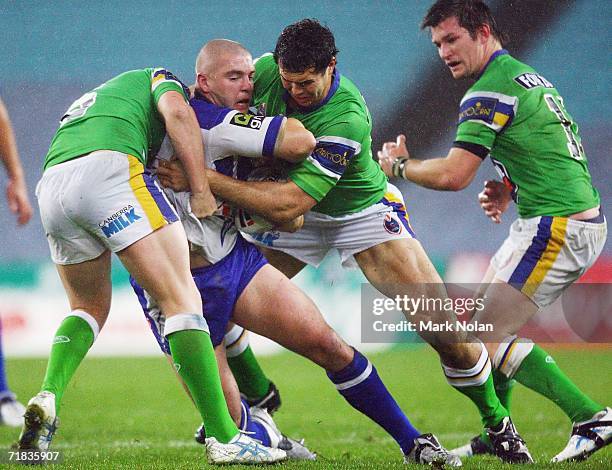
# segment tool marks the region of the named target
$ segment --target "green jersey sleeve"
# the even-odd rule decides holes
[[[460,104],[456,142],[460,143],[464,142],[479,145],[489,150],[493,147],[496,137],[503,132],[511,123],[516,113],[518,105],[518,99],[514,96],[509,96],[498,92],[482,91],[474,91],[465,95]]]
[[[361,143],[369,132],[369,128],[366,122],[356,113],[347,113],[325,128],[322,135],[317,137],[317,144],[311,155],[302,162],[293,167],[289,173],[289,179],[318,202],[322,200],[327,194],[338,182],[349,165],[353,157],[361,153],[362,149]]]
[[[187,87],[171,72],[163,68],[155,68],[151,70],[151,91],[155,103],[157,104],[161,96],[168,91],[175,91],[181,93],[181,94],[187,103],[189,100],[189,92]]]

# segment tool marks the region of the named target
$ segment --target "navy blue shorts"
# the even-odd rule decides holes
[[[200,293],[203,303],[204,317],[208,324],[213,346],[219,345],[223,340],[227,325],[232,316],[235,305],[239,297],[255,275],[268,262],[255,246],[247,242],[239,236],[233,249],[227,256],[220,261],[212,265],[191,270],[193,278]],[[130,282],[138,298],[146,318],[159,345],[164,353],[170,354],[169,344],[163,333],[165,318],[156,303],[131,276]]]

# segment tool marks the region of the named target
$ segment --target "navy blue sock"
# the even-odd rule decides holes
[[[375,368],[366,357],[355,349],[354,357],[351,363],[339,372],[327,372],[328,377],[335,385],[339,392],[351,406],[367,416],[388,432],[400,446],[405,455],[414,447],[414,439],[421,434],[418,430],[414,428],[384,385]]]
[[[0,394],[7,395],[10,390],[9,390],[5,373],[5,369],[4,358],[3,354],[1,338],[2,334],[2,326],[0,320]]]
[[[246,401],[242,398],[241,417],[239,429],[242,431],[246,431],[250,437],[259,441],[265,446],[270,447],[271,441],[269,434],[262,424],[251,419],[250,408]]]

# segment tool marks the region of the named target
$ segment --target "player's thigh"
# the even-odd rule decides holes
[[[64,265],[56,265],[60,277],[67,295],[71,310],[82,310],[93,316],[101,328],[106,320],[110,309],[112,288],[110,274],[111,256],[109,251],[105,251],[97,258],[79,263]]]
[[[483,309],[477,310],[471,321],[482,325],[492,325],[491,331],[482,331],[477,333],[478,337],[486,343],[498,343],[507,337],[515,334],[538,312],[538,306],[526,295],[502,280],[496,279],[486,287],[483,299]]]
[[[411,294],[415,295],[426,294],[445,296],[445,290],[440,277],[426,254],[419,241],[413,238],[404,238],[406,239],[391,240],[374,246],[354,255],[359,266],[368,280],[375,288],[388,297],[393,297],[397,295]]]
[[[306,265],[305,263],[297,259],[286,253],[263,246],[259,246],[258,248],[268,261],[268,263],[281,272],[290,279],[299,273]]]
[[[285,276],[269,264],[261,268],[244,290],[236,303],[233,319],[244,328],[271,339],[285,347],[312,360],[326,369],[337,370],[352,360],[352,351],[326,322],[316,306],[306,295]]]
[[[117,254],[126,268],[136,280],[158,303],[165,316],[169,317],[178,313],[192,313],[201,314],[202,310],[201,300],[189,269],[188,243],[182,225],[178,223],[172,223],[164,226],[132,244]]]

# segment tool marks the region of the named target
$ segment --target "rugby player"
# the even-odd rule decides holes
[[[204,230],[186,225],[192,249],[214,265],[191,270],[204,297],[204,313],[211,328],[214,344],[221,344],[229,318],[249,330],[270,338],[279,344],[310,359],[325,369],[329,378],[349,404],[384,428],[397,442],[406,458],[423,463],[441,463],[460,464],[459,459],[449,455],[432,435],[423,435],[413,427],[386,388],[369,360],[342,340],[324,320],[314,304],[284,275],[266,262],[255,246],[243,240],[234,226],[234,219],[225,217],[220,212],[217,226],[212,225],[211,218],[201,221],[210,235],[203,238]],[[231,178],[240,176],[240,167],[233,155],[255,157],[270,153],[273,147],[275,157],[283,157],[283,151],[279,151],[279,136],[274,146],[274,126],[290,123],[310,136],[308,149],[295,152],[306,158],[315,147],[314,138],[297,120],[280,116],[262,117],[242,114],[216,105],[240,109],[237,104],[243,102],[246,94],[251,95],[253,90],[252,76],[254,71],[250,54],[241,46],[226,40],[217,40],[205,46],[198,57],[196,92],[192,103],[204,133],[208,165]],[[179,189],[186,189],[184,182],[175,185],[170,167],[163,165],[158,170],[161,180]],[[217,292],[216,301],[224,304],[225,308],[207,308],[207,299],[213,298],[208,292]],[[260,410],[253,420],[265,424]],[[141,302],[151,317],[151,310],[141,295]],[[240,88],[233,85],[232,78],[242,81]],[[230,409],[239,406],[239,400],[234,398]],[[286,128],[283,138],[293,137]],[[231,251],[231,238],[235,238],[235,248]],[[157,310],[155,317],[164,316]],[[231,402],[231,390],[226,394]]]
[[[512,225],[508,237],[492,259],[478,295],[486,295],[484,309],[476,313],[472,321],[494,324],[493,331],[479,333],[493,359],[496,391],[508,408],[513,379],[543,395],[558,405],[574,424],[567,446],[553,458],[553,462],[583,459],[612,441],[612,411],[588,397],[563,373],[549,354],[529,339],[517,337],[517,332],[539,309],[552,303],[593,264],[603,249],[607,233],[607,224],[601,211],[599,194],[593,186],[577,125],[566,109],[562,97],[552,83],[532,68],[514,58],[502,46],[505,40],[487,6],[481,0],[441,0],[432,5],[421,26],[430,29],[433,44],[455,79],[470,78],[475,81],[461,100],[456,138],[446,158],[416,160],[408,154],[403,135],[385,144],[378,154],[382,167],[389,176],[401,177],[432,189],[458,191],[469,185],[483,160],[490,156],[503,181],[487,181],[478,199],[482,210],[496,224],[513,199],[517,205],[519,217]],[[456,452],[463,455],[491,452],[494,442],[484,432]]]
[[[291,278],[307,264],[317,267],[330,250],[338,249],[344,266],[357,264],[374,287],[388,297],[404,296],[437,299],[446,298],[446,292],[441,279],[414,235],[401,193],[388,180],[371,156],[371,119],[363,98],[355,85],[336,68],[337,50],[332,32],[315,20],[305,19],[286,27],[279,38],[273,55],[265,55],[256,61],[254,104],[271,115],[282,114],[299,119],[317,138],[316,150],[305,160],[291,168],[288,182],[254,182],[240,181],[209,170],[211,187],[217,196],[273,222],[282,223],[304,214],[303,228],[294,233],[270,231],[249,239],[261,248],[269,262]],[[440,354],[445,375],[452,386],[469,397],[479,408],[484,424],[495,437],[500,457],[507,461],[529,460],[530,456],[495,393],[487,349],[478,341],[471,341],[465,332],[444,330],[440,331],[420,331],[421,336]],[[437,324],[455,323],[454,312],[442,310],[426,311],[411,312],[411,319],[418,324],[430,321]]]
[[[217,440],[216,452],[234,455],[250,454],[243,449],[257,446],[254,442],[239,432],[229,413],[223,394],[208,327],[202,316],[202,302],[189,270],[189,252],[184,230],[176,214],[153,177],[145,168],[150,155],[155,155],[166,133],[173,143],[176,156],[189,170],[189,179],[192,190],[189,199],[190,210],[197,216],[206,217],[214,212],[216,205],[204,175],[204,152],[199,127],[184,87],[176,77],[164,68],[148,68],[123,73],[82,96],[72,104],[61,119],[44,163],[44,172],[37,189],[41,216],[52,256],[64,286],[71,310],[56,331],[41,391],[27,404],[24,424],[18,445],[21,450],[47,450],[57,426],[61,400],[68,383],[97,336],[109,313],[112,291],[110,274],[111,252],[115,252],[129,272],[148,290],[168,316],[164,332],[176,368],[189,389],[209,433]],[[277,459],[284,458],[284,452],[275,450]]]

